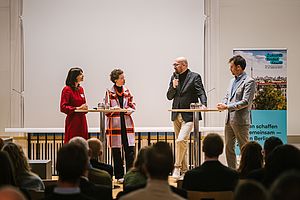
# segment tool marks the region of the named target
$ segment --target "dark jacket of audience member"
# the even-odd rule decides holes
[[[203,141],[203,151],[205,155],[205,159],[204,163],[200,166],[193,169],[187,172],[184,177],[183,184],[183,189],[190,191],[233,191],[238,181],[238,174],[236,171],[229,168],[223,165],[218,159],[219,155],[221,155],[223,151],[224,144],[222,138],[217,134],[208,134]]]
[[[14,168],[16,182],[18,187],[29,190],[44,190],[45,188],[43,183],[40,177],[32,172],[31,172],[29,164],[27,158],[26,158],[21,146],[14,143],[8,143],[6,144],[5,144],[2,150],[8,152],[10,158],[13,164]]]
[[[79,186],[81,193],[96,200],[111,200],[112,198],[112,189],[113,188],[100,185],[96,185],[91,182],[85,177],[81,176]],[[52,185],[48,187],[46,187],[45,191],[45,195],[46,197],[52,194],[54,189],[56,186],[57,185]]]
[[[107,164],[102,162],[103,150],[103,145],[101,141],[99,139],[95,138],[91,138],[87,140],[89,148],[91,151],[91,155],[90,162],[93,168],[97,168],[98,169],[103,170],[109,173],[112,178],[113,176],[113,169],[112,165]]]
[[[85,148],[77,144],[65,144],[58,152],[57,156],[57,160],[56,167],[59,177],[57,187],[54,188],[53,193],[45,197],[46,200],[91,200],[91,198],[87,196],[82,193],[79,187],[79,181],[82,174],[87,170],[88,164],[88,154]]]
[[[281,145],[275,148],[270,154],[267,159],[265,167],[265,176],[263,181],[264,185],[268,188],[274,181],[279,176],[286,171],[295,169],[296,170],[300,170],[300,150],[294,146],[287,144],[283,145]]]
[[[263,166],[263,162],[262,147],[255,141],[250,141],[243,146],[241,150],[241,157],[240,164],[238,170],[240,178],[243,179],[248,177],[249,173],[253,171],[254,170],[261,169]]]
[[[88,177],[89,181],[95,184],[100,185],[106,186],[108,187],[112,187],[112,182],[111,177],[108,172],[92,167],[92,165],[90,163],[90,159],[92,155],[92,152],[90,148],[89,147],[88,143],[84,138],[80,137],[74,137],[69,141],[70,145],[72,143],[82,146],[88,153],[88,163],[89,161],[88,168]]]

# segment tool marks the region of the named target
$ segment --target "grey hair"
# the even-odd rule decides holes
[[[75,137],[73,137],[69,142],[69,144],[76,144],[81,146],[88,151],[89,149],[88,143],[84,138],[77,136]]]

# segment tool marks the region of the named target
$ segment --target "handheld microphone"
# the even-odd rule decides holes
[[[173,73],[174,79],[179,79],[179,74],[175,72]]]

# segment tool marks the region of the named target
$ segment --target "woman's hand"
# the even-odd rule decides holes
[[[135,110],[131,108],[127,108],[127,112],[126,113],[127,115],[131,115]]]
[[[80,107],[76,107],[77,110],[88,110],[88,105],[86,104],[82,104]]]

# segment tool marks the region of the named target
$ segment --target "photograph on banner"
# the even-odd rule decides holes
[[[253,102],[251,113],[252,122],[250,128],[250,134],[249,139],[252,141],[256,141],[263,146],[266,139],[272,136],[280,138],[285,143],[287,143],[287,70],[287,49],[275,49],[271,48],[259,49],[241,49],[233,49],[233,55],[240,55],[245,58],[247,64],[246,69],[246,73],[250,75],[256,82],[256,90]],[[236,148],[238,154],[239,148]]]

